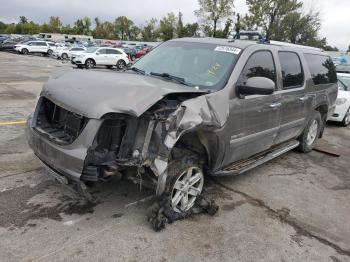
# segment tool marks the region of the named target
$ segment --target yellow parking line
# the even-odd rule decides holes
[[[6,122],[0,122],[0,125],[17,125],[24,124],[27,122],[24,120],[20,121],[16,121]]]

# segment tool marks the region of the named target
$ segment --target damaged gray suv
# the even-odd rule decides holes
[[[29,117],[27,125],[27,137],[30,145],[36,155],[57,179],[63,183],[76,186],[83,193],[87,195],[86,186],[101,181],[107,182],[112,177],[121,175],[143,185],[154,188],[156,195],[163,199],[171,212],[183,214],[190,212],[203,190],[205,175],[216,176],[238,175],[296,147],[303,152],[311,151],[317,139],[322,135],[327,118],[332,114],[337,95],[337,78],[334,65],[330,57],[317,49],[281,44],[262,44],[251,41],[204,38],[186,38],[165,42],[124,72],[107,72],[72,70],[51,78],[44,86],[34,113]]]

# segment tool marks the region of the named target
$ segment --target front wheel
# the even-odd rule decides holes
[[[119,60],[116,65],[117,67],[117,69],[121,70],[125,68],[126,64],[124,60]]]
[[[188,158],[183,159],[174,161],[168,167],[168,177],[165,191],[163,197],[165,198],[167,209],[175,216],[179,215],[184,217],[190,213],[197,199],[201,194],[203,189],[204,181],[204,176],[202,168],[195,159]]]
[[[68,59],[68,55],[65,53],[64,52],[61,56],[62,59],[64,60]]]
[[[350,106],[345,114],[344,118],[343,118],[342,122],[341,122],[344,127],[348,126],[350,123]]]
[[[29,53],[28,49],[24,48],[23,48],[21,52],[23,55],[27,55]]]
[[[53,52],[54,51],[50,49],[47,51],[47,55],[50,56],[51,56]]]
[[[298,140],[299,140],[300,144],[299,145],[298,150],[305,153],[312,151],[313,147],[315,144],[319,136],[322,129],[323,122],[322,121],[321,114],[317,111],[315,111],[309,121],[306,127],[301,135]]]
[[[90,69],[94,67],[95,65],[94,61],[91,59],[87,59],[85,63],[85,65],[86,69]]]

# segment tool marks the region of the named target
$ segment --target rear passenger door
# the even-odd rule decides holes
[[[113,49],[107,49],[108,63],[108,65],[116,65],[116,64],[119,59],[121,54],[122,53],[117,50]]]
[[[280,129],[276,138],[275,144],[281,143],[296,137],[301,133],[307,120],[308,108],[311,107],[311,98],[307,95],[305,79],[305,75],[300,57],[298,53],[290,51],[280,51],[278,54],[281,68],[282,82],[282,90],[278,92],[281,94],[281,116]]]

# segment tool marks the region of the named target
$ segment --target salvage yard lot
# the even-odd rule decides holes
[[[150,202],[134,205],[128,205],[153,193],[140,190],[128,181],[115,181],[95,187],[92,192],[98,199],[98,204],[88,204],[49,178],[27,145],[23,124],[1,124],[5,122],[23,121],[32,110],[42,85],[51,73],[62,70],[74,70],[70,64],[44,57],[12,54],[0,52],[0,56],[0,261],[189,261],[350,261],[350,129],[333,124],[327,126],[324,139],[335,147],[342,156],[338,158],[314,151],[309,154],[302,154],[292,151],[243,175],[227,178],[207,179],[206,186],[208,193],[213,196],[220,208],[215,216],[200,215],[168,225],[159,234],[153,231],[144,217]]]

